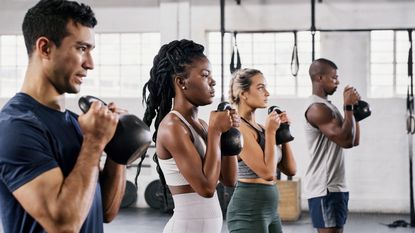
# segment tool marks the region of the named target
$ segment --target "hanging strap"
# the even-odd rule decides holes
[[[407,92],[407,133],[410,134],[414,134],[415,132],[415,125],[414,106],[413,85],[413,53],[412,44],[413,46],[412,35],[412,30],[408,30],[408,35],[410,46],[408,54],[408,64],[407,62],[408,68],[408,74],[409,82]]]
[[[297,50],[297,31],[294,31],[294,44],[292,53],[291,62],[291,72],[294,77],[297,77],[299,69],[298,48]]]
[[[231,74],[235,71],[241,68],[241,61],[239,51],[237,46],[237,42],[236,38],[237,32],[235,31],[233,35],[234,39],[233,49],[232,52],[231,57],[230,70]],[[237,63],[235,67],[235,59],[234,57],[235,55],[236,52],[237,59]]]

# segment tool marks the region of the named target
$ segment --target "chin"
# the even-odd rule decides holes
[[[199,106],[204,106],[209,105],[213,103],[213,98],[208,98],[210,99],[205,99],[207,100],[199,104]]]
[[[79,88],[75,87],[72,87],[72,88],[66,91],[66,93],[72,94],[76,94],[80,92],[80,88],[78,87]]]

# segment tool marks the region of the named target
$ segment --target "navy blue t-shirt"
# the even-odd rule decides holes
[[[45,232],[41,225],[34,220],[22,207],[12,194],[17,189],[48,170],[59,167],[65,178],[72,171],[80,151],[83,138],[75,113],[69,111],[61,112],[47,107],[39,103],[27,94],[17,93],[3,108],[0,113],[0,210],[4,233],[32,233]],[[103,232],[103,216],[100,183],[98,183],[92,205],[89,214],[82,227],[81,232],[90,233],[98,233]]]

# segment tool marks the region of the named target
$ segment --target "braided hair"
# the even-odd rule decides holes
[[[150,71],[150,78],[143,88],[143,101],[147,105],[143,120],[149,127],[155,117],[155,132],[153,136],[153,141],[156,142],[157,133],[159,125],[162,119],[168,114],[172,107],[172,102],[175,95],[173,80],[178,76],[187,78],[188,74],[188,66],[196,59],[205,58],[203,46],[190,40],[183,39],[181,40],[175,40],[162,46],[153,61],[153,66]],[[148,97],[146,95],[148,89]]]
[[[150,71],[150,78],[143,88],[143,103],[145,103],[147,107],[142,121],[150,127],[153,120],[155,117],[155,131],[153,135],[153,141],[156,142],[157,134],[159,125],[162,120],[169,112],[172,108],[172,102],[175,95],[174,84],[173,79],[179,76],[185,78],[188,76],[188,68],[191,63],[197,59],[203,58],[207,57],[203,53],[205,47],[190,40],[183,39],[179,41],[175,40],[162,46],[153,61],[153,66]],[[163,198],[161,208],[163,212],[172,213],[174,206],[171,195],[167,186],[165,178],[159,164],[157,154],[155,153],[152,158],[156,164],[156,169],[160,177],[162,196]],[[147,91],[148,89],[148,96],[146,97]]]

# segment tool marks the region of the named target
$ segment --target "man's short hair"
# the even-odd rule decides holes
[[[329,71],[328,67],[329,68],[337,70],[338,69],[337,65],[333,62],[327,59],[323,58],[319,58],[319,59],[314,60],[310,66],[309,71],[310,78],[313,80],[317,77],[315,76],[320,76],[325,74]]]
[[[87,27],[93,28],[97,23],[94,13],[90,7],[84,4],[73,1],[59,0],[40,0],[37,4],[28,10],[23,20],[22,29],[26,47],[29,57],[32,55],[37,39],[43,36],[49,39],[58,47],[60,46],[62,39],[68,35],[67,26],[68,22],[72,21]]]

